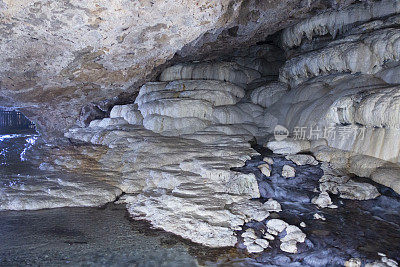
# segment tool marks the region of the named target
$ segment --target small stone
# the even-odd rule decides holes
[[[365,267],[398,267],[398,263],[395,261],[386,257],[382,257],[380,261],[376,261],[372,263],[369,263],[365,264]]]
[[[288,241],[286,242],[282,242],[280,246],[280,249],[285,252],[292,253],[297,253],[297,248],[296,243],[297,245],[296,241]]]
[[[331,174],[324,174],[319,180],[320,183],[325,182],[333,182],[338,184],[342,184],[348,182],[350,179],[351,178],[345,175],[340,176],[336,176]]]
[[[266,239],[268,240],[272,240],[271,241],[275,239],[276,238],[272,235],[268,233],[266,233],[262,236]]]
[[[269,242],[267,240],[263,239],[257,239],[256,238],[255,243],[259,245],[263,248],[265,249],[266,248],[269,246]]]
[[[301,243],[305,241],[306,236],[298,227],[293,225],[289,225],[286,229],[286,236],[281,239],[282,242],[294,241],[299,242]]]
[[[338,189],[337,191],[338,184],[334,182],[321,182],[319,186],[319,190],[322,192],[330,192],[334,194],[338,194]]]
[[[254,243],[256,241],[254,239],[247,237],[246,236],[243,240],[244,245],[247,246]]]
[[[267,222],[268,232],[272,234],[276,233],[281,233],[288,225],[287,223],[282,220],[278,219],[272,219]],[[271,233],[272,232],[274,233]]]
[[[268,198],[268,201],[264,203],[264,207],[270,212],[278,212],[282,211],[280,203],[275,200],[274,200],[270,198],[269,200]]]
[[[270,165],[273,165],[274,163],[273,159],[269,157],[265,157],[264,156],[263,161]]]
[[[282,171],[282,176],[287,178],[291,178],[295,177],[295,169],[292,167],[288,165],[284,165]]]
[[[380,194],[376,188],[376,187],[368,183],[361,183],[350,180],[350,181],[344,184],[339,185],[337,188],[338,192],[339,191],[341,199],[342,198],[349,199],[362,200],[366,200],[373,199],[379,196]]]
[[[284,155],[291,154],[296,154],[300,152],[309,151],[310,147],[310,142],[307,140],[296,140],[287,138],[287,139],[280,141],[271,141],[266,144],[266,146],[276,154],[286,154]]]
[[[323,192],[318,195],[320,196],[315,197],[311,200],[311,204],[312,203],[316,205],[321,208],[325,208],[331,205],[332,203],[331,199],[328,193],[327,192]]]
[[[306,228],[306,225],[303,221],[302,223],[301,221],[300,226],[304,228],[305,226]]]
[[[361,267],[362,263],[360,259],[356,258],[352,258],[350,259],[344,263],[344,266],[347,267]]]
[[[298,154],[294,155],[287,155],[285,158],[288,160],[290,160],[295,163],[295,164],[300,166],[305,165],[318,165],[318,161],[313,157],[314,156],[301,154]]]
[[[381,261],[387,265],[387,266],[392,267],[398,267],[398,264],[395,260],[387,258],[388,257],[382,257]]]
[[[326,219],[324,216],[317,213],[316,213],[313,215],[314,219],[315,219],[319,220],[318,219],[325,221]]]
[[[246,247],[248,252],[251,253],[259,253],[263,251],[264,250],[263,247],[259,246],[261,245],[255,244],[251,244],[247,246]]]
[[[262,164],[258,166],[258,167],[262,173],[264,175],[268,177],[269,177],[271,173],[270,166],[267,164]]]
[[[257,239],[257,235],[255,233],[253,229],[250,228],[248,229],[243,233],[242,232],[242,237],[244,238],[248,237],[247,238],[255,239],[253,240]]]

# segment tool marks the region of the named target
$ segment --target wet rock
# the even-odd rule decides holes
[[[318,161],[316,161],[314,157],[310,155],[298,154],[294,155],[288,155],[285,157],[287,160],[291,160],[293,162],[297,165],[301,166],[304,165],[318,165]]]
[[[269,164],[269,166],[273,165],[274,163],[273,159],[269,157],[264,157],[263,160],[265,162],[268,164]]]
[[[320,196],[314,197],[311,201],[311,202],[321,208],[325,208],[331,206],[332,204],[331,198],[330,198],[328,193],[327,192],[323,192],[318,195]]]
[[[288,225],[285,230],[286,230],[286,235],[282,238],[281,239],[282,242],[285,242],[293,240],[297,242],[301,242],[301,243],[305,241],[306,235],[296,226],[292,225]]]
[[[270,212],[278,212],[282,211],[281,205],[277,201],[270,198],[270,199],[263,204],[263,207]]]
[[[315,213],[313,216],[314,219],[319,220],[325,221],[327,219],[321,214]]]
[[[259,245],[263,248],[266,249],[264,248],[268,248],[269,244],[269,243],[267,240],[263,239],[257,239],[256,238],[255,243]]]
[[[296,173],[295,175],[295,169],[292,167],[288,165],[284,165],[282,171],[282,176],[287,178],[291,178],[295,177]]]
[[[280,248],[282,251],[290,253],[297,253],[297,242],[293,240],[289,240],[291,241],[283,242],[281,243]]]
[[[268,233],[264,233],[263,237],[268,240],[272,240],[271,241],[275,239],[276,238],[272,235]]]
[[[268,221],[266,225],[268,229],[267,228],[268,233],[272,234],[273,235],[277,235],[283,231],[285,230],[288,225],[285,221],[278,219],[272,219]]]
[[[235,203],[228,207],[233,213],[241,215],[246,222],[251,221],[249,220],[261,221],[267,218],[269,215],[270,206],[268,205],[263,204],[257,201],[252,201],[248,200],[250,201],[244,201],[240,203]]]
[[[248,244],[250,245],[246,246],[247,251],[250,253],[259,253],[265,250],[264,249],[262,246],[261,246],[257,244],[253,243],[254,244]]]
[[[360,259],[358,258],[352,258],[350,259],[344,263],[344,266],[347,267],[361,267],[362,263]]]
[[[257,239],[257,235],[255,233],[254,229],[250,228],[248,228],[241,236],[244,238],[248,238],[252,240],[256,240]]]
[[[385,256],[381,256],[381,260],[380,261],[376,261],[372,263],[368,263],[364,266],[369,267],[397,267],[398,265],[398,263],[392,259],[390,259]]]
[[[283,251],[289,253],[297,253],[297,242],[293,240],[285,242],[283,242],[281,243],[280,248]]]
[[[262,164],[258,166],[257,167],[259,168],[263,175],[266,175],[264,176],[269,177],[271,173],[271,170],[269,165],[267,164]]]
[[[337,189],[339,193],[341,198],[351,199],[362,200],[374,199],[380,195],[378,191],[375,186],[372,185],[367,183],[362,183],[351,181],[348,182],[337,186]]]

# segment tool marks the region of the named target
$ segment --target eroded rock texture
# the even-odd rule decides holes
[[[53,168],[81,173],[85,171],[113,188],[117,188],[126,194],[119,200],[127,204],[128,210],[134,218],[145,219],[149,221],[155,226],[182,236],[195,242],[215,247],[232,246],[238,241],[234,231],[240,230],[244,223],[251,220],[261,221],[269,216],[269,210],[274,210],[267,204],[248,200],[260,197],[257,180],[253,174],[243,174],[230,169],[244,166],[245,162],[258,153],[251,148],[249,141],[260,135],[264,125],[257,118],[263,115],[263,107],[250,102],[245,96],[247,88],[256,80],[266,75],[253,68],[238,67],[236,63],[203,63],[186,63],[188,76],[182,75],[181,64],[164,69],[159,82],[149,82],[142,86],[133,104],[123,105],[115,105],[110,112],[110,117],[91,121],[88,127],[72,128],[64,135],[75,142],[79,141],[97,146],[74,146],[75,153],[69,153],[61,150],[60,154],[52,153],[58,160],[50,159]],[[43,168],[49,167],[44,163]]]
[[[207,54],[211,51],[221,54],[245,44],[251,44],[264,39],[268,35],[280,29],[295,19],[304,16],[311,10],[325,9],[328,4],[323,1],[313,1],[305,3],[299,0],[271,1],[266,4],[262,1],[233,1],[229,0],[217,1],[164,1],[160,0],[150,1],[88,1],[68,0],[64,1],[28,0],[20,1],[2,0],[0,4],[0,65],[1,105],[21,108],[27,116],[35,122],[43,134],[50,138],[59,137],[78,120],[79,124],[86,125],[93,119],[105,117],[112,105],[121,101],[138,91],[138,87],[147,79],[159,74],[157,67],[163,64],[186,45],[186,52],[180,53],[199,56]]]
[[[256,168],[270,181],[291,185],[289,190],[275,192],[282,198],[297,194],[301,203],[312,203],[321,208],[335,208],[329,193],[345,199],[367,200],[377,198],[380,194],[375,186],[350,179],[351,174],[366,177],[400,192],[399,162],[400,148],[399,82],[400,38],[399,2],[393,0],[358,2],[346,8],[352,1],[337,2],[317,1],[173,1],[100,1],[22,2],[17,4],[2,0],[1,25],[8,36],[0,41],[0,71],[2,103],[20,107],[37,123],[40,129],[54,138],[62,134],[71,142],[71,146],[46,148],[47,157],[40,168],[91,176],[83,183],[60,178],[40,181],[42,187],[63,187],[57,191],[38,189],[34,187],[10,187],[2,197],[2,209],[33,209],[66,206],[98,205],[115,200],[125,203],[132,217],[150,221],[154,226],[208,246],[218,247],[236,245],[237,233],[246,222],[267,222],[268,234],[261,236],[248,229],[241,235],[248,252],[262,252],[275,237],[279,237],[281,251],[296,254],[306,241],[306,236],[297,226],[269,217],[269,212],[281,211],[279,203],[270,200],[276,207],[251,199],[260,197],[261,189],[268,193],[266,183],[260,185],[253,172],[235,172],[258,153],[250,147],[250,142],[268,139],[279,124],[290,130],[290,138],[270,142],[266,145],[277,154],[293,154],[309,151],[315,155],[288,155],[278,175],[273,160],[267,158]],[[319,165],[321,161],[332,165],[323,165],[323,173],[312,199],[295,184],[305,178],[294,169],[308,165]],[[280,36],[282,41],[272,44],[267,35],[287,26]],[[29,197],[18,202],[18,194],[22,191],[34,201],[28,204]],[[291,23],[303,15],[305,19],[295,24]],[[249,45],[261,40],[261,44]]]
[[[286,54],[289,58],[281,69],[279,79],[292,89],[266,110],[275,118],[278,124],[285,125],[295,140],[295,143],[273,142],[267,145],[275,151],[284,153],[311,150],[318,154],[317,160],[334,161],[336,165],[360,176],[369,177],[391,187],[398,192],[399,178],[397,174],[382,178],[380,166],[386,165],[386,169],[394,168],[392,173],[397,173],[400,153],[399,138],[400,128],[398,95],[399,91],[398,69],[400,45],[399,16],[399,1],[379,1],[368,3],[359,3],[340,10],[330,10],[285,29],[282,34],[282,43],[286,49]],[[321,145],[327,145],[333,149],[317,149]],[[296,150],[301,142],[307,144]],[[364,162],[374,162],[371,166]]]

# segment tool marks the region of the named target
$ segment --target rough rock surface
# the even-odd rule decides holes
[[[340,173],[331,170],[329,167],[324,168],[324,173],[326,170],[328,174],[321,177],[321,191],[328,190],[335,194],[338,194],[338,185],[345,185],[341,187],[344,193],[343,195],[346,196],[346,191],[354,190],[353,197],[348,198],[352,198],[358,195],[361,199],[365,197],[366,199],[373,198],[379,195],[375,187],[371,185],[363,183],[354,183],[354,181],[350,181],[346,174],[347,173],[351,173],[361,177],[366,177],[385,186],[392,188],[395,192],[400,193],[400,169],[399,165],[376,158],[351,152],[324,146],[320,146],[312,150],[318,160],[330,163],[332,167],[342,172]],[[348,183],[349,189],[346,185]]]
[[[3,0],[0,4],[0,75],[1,97],[0,105],[20,108],[31,119],[35,122],[43,134],[50,138],[59,137],[81,117],[80,122],[85,123],[87,118],[105,116],[113,104],[133,94],[148,77],[155,77],[159,72],[159,67],[173,57],[176,52],[184,48],[181,54],[204,57],[212,51],[221,54],[245,44],[254,44],[299,18],[308,16],[309,10],[323,10],[327,7],[325,1],[315,1],[305,4],[300,0],[273,1],[267,4],[256,1],[209,0],[171,1],[158,0],[150,1],[84,1],[72,0],[62,1],[28,0],[17,1]]]
[[[362,177],[368,177],[399,192],[399,176],[397,172],[400,158],[399,103],[398,99],[400,88],[396,76],[398,72],[400,58],[399,1],[384,0],[365,3],[357,3],[348,8],[327,11],[305,20],[285,29],[282,34],[282,43],[288,58],[280,72],[280,80],[292,88],[285,95],[264,111],[276,119],[276,125],[287,128],[289,135],[286,140],[272,141],[266,145],[275,153],[294,154],[312,149],[318,160],[329,162],[335,166]],[[356,196],[362,199],[376,196],[378,192],[366,185],[358,184],[353,186],[347,185],[355,190],[365,187],[360,191],[371,193]],[[332,181],[323,183],[323,187],[338,191]]]
[[[122,190],[127,194],[121,197],[120,202],[126,203],[129,212],[135,218],[148,220],[155,226],[182,236],[196,242],[214,247],[233,246],[237,240],[234,231],[240,230],[244,222],[265,220],[271,211],[277,212],[281,210],[280,204],[271,199],[264,203],[248,200],[260,197],[257,182],[254,175],[231,171],[231,167],[242,167],[250,157],[259,154],[250,147],[248,140],[254,135],[248,131],[244,134],[236,130],[243,126],[251,115],[243,116],[235,112],[235,108],[250,113],[257,109],[257,105],[242,101],[244,90],[240,87],[227,82],[215,80],[179,80],[168,82],[154,82],[145,84],[141,89],[134,104],[114,106],[109,118],[91,122],[89,127],[71,129],[65,136],[73,140],[77,140],[108,148],[105,154],[96,159],[102,171],[115,173],[104,178],[108,183]],[[261,252],[265,243],[259,244],[251,242],[248,247],[249,252]],[[221,107],[225,108],[225,121],[214,113]],[[71,168],[75,159],[71,158],[71,163],[59,162],[60,166]],[[229,132],[211,126],[227,127]],[[206,76],[202,78],[217,78],[213,76]],[[160,118],[155,122],[150,122],[155,118]]]
[[[129,212],[135,217],[150,220],[154,226],[173,232],[191,240],[211,246],[229,246],[236,243],[236,239],[233,233],[233,229],[237,229],[254,214],[254,209],[246,213],[226,210],[226,205],[250,198],[259,196],[257,184],[254,175],[245,175],[228,171],[232,167],[242,165],[247,158],[254,153],[244,139],[239,143],[240,137],[230,139],[231,144],[226,143],[229,139],[221,143],[225,135],[218,133],[206,133],[208,141],[198,141],[195,134],[191,138],[163,137],[140,126],[125,125],[121,126],[110,126],[106,128],[97,127],[94,131],[89,128],[74,129],[68,133],[67,137],[111,148],[99,161],[104,170],[111,170],[120,172],[120,180],[110,177],[108,182],[118,187],[124,192],[134,194],[124,196],[122,200],[127,204]]]
[[[291,178],[295,177],[295,169],[292,167],[288,165],[284,165],[282,169],[282,176],[287,178]]]
[[[318,165],[318,162],[313,156],[309,155],[302,154],[298,154],[296,155],[287,155],[285,158],[292,161],[293,162],[297,165]]]

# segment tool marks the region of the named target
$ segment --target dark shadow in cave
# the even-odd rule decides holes
[[[20,111],[0,108],[0,135],[7,134],[35,134],[37,133],[35,124],[31,121],[23,114]]]

